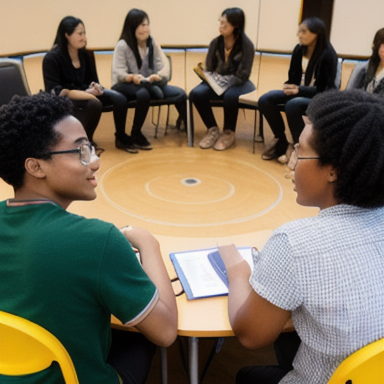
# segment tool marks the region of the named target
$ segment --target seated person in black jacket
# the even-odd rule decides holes
[[[335,80],[337,72],[337,54],[327,38],[324,22],[316,17],[311,17],[302,21],[299,27],[298,34],[299,42],[293,51],[288,75],[288,79],[281,90],[273,90],[261,96],[258,102],[260,111],[265,117],[268,122],[275,137],[272,145],[265,147],[262,156],[263,160],[277,159],[283,164],[288,162],[293,148],[288,142],[285,133],[285,125],[280,112],[280,105],[284,105],[284,108],[294,144],[298,143],[299,137],[304,127],[302,118],[311,100],[316,94],[335,87]]]
[[[74,105],[74,114],[82,123],[91,142],[96,146],[93,140],[93,136],[99,122],[103,106],[112,105],[116,132],[115,143],[116,147],[131,153],[139,152],[131,139],[125,132],[125,128],[127,112],[127,101],[124,95],[112,90],[105,89],[99,84],[93,52],[85,49],[87,41],[84,23],[79,19],[72,16],[67,16],[60,22],[53,47],[45,56],[43,62],[43,73],[46,92],[53,92],[58,95],[71,97]]]

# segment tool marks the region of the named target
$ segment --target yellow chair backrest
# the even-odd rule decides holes
[[[336,369],[328,383],[329,384],[384,384],[384,337],[366,346],[355,352],[344,360],[337,369]]]
[[[11,376],[24,375],[38,372],[47,368],[55,361],[59,363],[66,384],[78,384],[78,379],[72,361],[67,351],[58,339],[48,331],[40,326],[30,321],[6,312],[0,311],[0,373],[4,375]]]

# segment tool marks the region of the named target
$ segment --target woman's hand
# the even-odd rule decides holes
[[[286,95],[297,95],[299,92],[299,86],[294,84],[284,84],[283,87],[283,91],[285,94]]]
[[[59,96],[66,97],[64,96],[68,96],[69,92],[69,90],[64,88],[63,88],[59,94]]]
[[[104,89],[103,88],[100,84],[93,82],[92,82],[87,90],[84,91],[88,93],[89,93],[95,96],[100,96],[104,93]]]
[[[133,76],[133,82],[137,85],[139,85],[141,81],[141,80],[145,79],[143,75],[139,74],[137,74]]]
[[[161,76],[160,76],[157,74],[153,74],[151,75],[147,78],[149,82],[159,81],[161,80]]]
[[[134,77],[134,76],[133,74],[129,74],[124,77],[125,82],[129,82],[128,83],[133,81]]]

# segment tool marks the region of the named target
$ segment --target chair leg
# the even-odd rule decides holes
[[[189,98],[188,100],[189,108],[187,108],[187,114],[188,112],[189,116],[187,116],[187,129],[188,145],[189,147],[193,147],[194,145],[194,131],[193,112],[193,104]]]
[[[167,108],[167,115],[165,128],[164,135],[165,136],[167,135],[167,131],[169,124],[170,109],[170,105],[168,103]]]
[[[263,124],[263,116],[261,112],[260,111],[259,109],[258,113],[259,111],[259,132],[260,136],[264,139]]]
[[[257,132],[257,110],[255,109],[254,125],[253,142],[253,147],[252,152],[254,155],[255,151],[256,136]]]
[[[157,107],[153,106],[151,107],[152,113],[152,117],[151,121],[152,119],[152,124],[155,125],[156,125],[154,119],[154,109]]]
[[[161,109],[161,105],[160,107],[159,105],[158,110],[157,123],[155,129],[155,136],[153,137],[157,138],[158,136],[158,130],[160,122]]]

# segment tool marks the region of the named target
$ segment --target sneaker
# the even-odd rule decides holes
[[[292,170],[294,170],[297,162],[297,156],[296,151],[293,150],[290,155],[289,160],[287,164],[288,168]]]
[[[277,160],[279,163],[285,165],[283,164],[287,164],[288,161],[287,156],[286,154],[282,155],[277,158]]]
[[[225,150],[229,148],[234,145],[236,140],[235,131],[234,131],[227,129],[228,130],[224,130],[222,135],[221,136],[217,141],[214,146],[214,149],[220,151]]]
[[[288,144],[288,146],[285,154],[278,157],[277,160],[279,163],[283,164],[287,164],[289,168],[293,170],[294,169],[290,167],[290,164],[292,164],[291,159],[292,155],[294,152],[294,148],[292,144]]]
[[[122,139],[124,140],[119,140],[117,137],[115,140],[115,147],[118,149],[120,149],[132,154],[137,154],[138,152],[137,148],[136,147],[130,139],[130,138],[127,134],[127,138]]]
[[[141,131],[136,131],[131,134],[131,137],[136,148],[143,150],[152,150],[153,148],[150,143],[142,133]]]
[[[285,177],[287,179],[294,180],[295,172],[293,171],[291,171],[287,173],[286,172]]]
[[[205,149],[207,149],[213,147],[217,140],[219,139],[220,135],[219,128],[215,126],[210,128],[209,128],[206,134],[199,144],[200,148]]]
[[[185,119],[183,119],[179,114],[179,116],[176,122],[176,126],[175,126],[177,130],[181,131],[185,131],[186,129]]]
[[[271,140],[271,142],[265,144],[264,149],[262,153],[262,159],[265,160],[271,160],[276,158],[276,147],[279,140],[278,138],[275,138]]]

